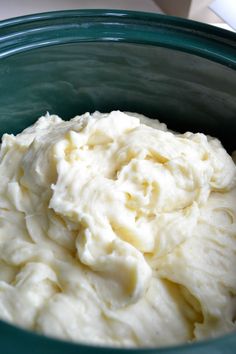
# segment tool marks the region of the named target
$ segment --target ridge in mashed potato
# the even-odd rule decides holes
[[[0,318],[44,334],[77,341],[116,346],[160,346],[180,343],[218,335],[235,329],[236,297],[236,165],[218,140],[199,133],[178,134],[168,130],[166,125],[137,114],[114,111],[108,114],[88,113],[65,122],[57,116],[48,114],[16,136],[3,134],[0,158]]]

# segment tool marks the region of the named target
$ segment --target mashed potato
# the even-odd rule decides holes
[[[0,318],[44,334],[77,341],[116,346],[159,346],[179,343],[218,335],[235,329],[236,297],[236,166],[219,141],[201,134],[186,133],[178,134],[168,131],[165,125],[139,115],[114,111],[109,114],[87,113],[66,122],[54,115],[42,117],[32,126],[16,136],[5,134],[2,139],[0,161]]]

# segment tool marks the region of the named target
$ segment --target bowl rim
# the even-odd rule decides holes
[[[157,347],[124,347],[106,346],[95,343],[75,342],[60,338],[45,335],[20,327],[17,325],[6,322],[4,320],[0,320],[0,337],[2,346],[4,349],[4,338],[6,343],[6,341],[11,338],[15,338],[15,343],[22,344],[23,352],[27,354],[30,353],[41,354],[43,353],[42,348],[50,346],[50,348],[60,347],[61,351],[56,350],[58,354],[62,351],[62,353],[71,354],[78,353],[78,349],[80,354],[88,354],[88,350],[90,350],[90,354],[94,354],[96,350],[96,354],[106,354],[111,351],[115,354],[127,354],[131,352],[135,354],[188,354],[191,349],[193,354],[202,353],[198,350],[209,350],[208,354],[214,345],[218,350],[219,354],[224,353],[224,351],[219,350],[219,344],[223,349],[228,349],[227,345],[230,340],[234,341],[230,343],[235,347],[236,339],[236,333],[230,333],[213,338],[200,340],[193,342]],[[35,346],[40,344],[40,352],[34,350]],[[231,350],[226,352],[230,354]],[[233,354],[236,351],[232,351]]]
[[[92,42],[123,42],[159,46],[186,52],[220,63],[236,71],[236,34],[226,30],[202,23],[190,20],[158,14],[133,11],[113,10],[105,9],[97,10],[72,10],[49,12],[33,14],[0,21],[0,62],[4,58],[38,48],[69,43]],[[107,347],[81,343],[76,343],[44,336],[12,325],[0,320],[0,337],[3,341],[14,337],[26,352],[33,349],[38,344],[55,346],[60,345],[62,350],[67,350],[68,354],[77,351],[84,352],[89,350],[101,352],[113,351],[119,353],[130,351],[137,351],[144,354],[157,353],[162,354],[187,353],[190,348],[196,352],[201,349],[212,349],[211,346],[220,344],[226,346],[233,340],[236,346],[236,333],[231,333],[212,339],[208,339],[189,344],[185,343],[179,345],[156,348],[125,348]]]
[[[91,42],[123,42],[159,46],[186,52],[204,57],[212,61],[218,62],[231,68],[236,70],[236,33],[231,32],[214,26],[191,20],[159,14],[144,12],[102,9],[88,10],[69,10],[39,13],[4,20],[0,22],[0,59],[15,54],[42,47],[57,45],[68,43]]]

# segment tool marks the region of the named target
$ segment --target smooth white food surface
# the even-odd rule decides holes
[[[114,111],[109,114],[87,113],[66,122],[54,115],[42,117],[32,126],[16,136],[4,134],[0,154],[0,318],[44,334],[77,341],[116,346],[160,346],[179,343],[218,335],[235,329],[236,299],[236,166],[217,139],[191,133],[179,134],[168,131],[165,125],[136,114]]]

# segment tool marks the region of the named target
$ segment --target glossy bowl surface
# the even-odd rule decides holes
[[[204,132],[220,138],[230,152],[235,149],[236,123],[236,35],[232,33],[196,22],[160,15],[125,11],[97,10],[67,11],[32,15],[0,22],[0,135],[6,132],[18,133],[48,111],[67,119],[87,111],[99,110],[105,112],[115,109],[139,112],[167,123],[169,128],[179,131],[191,130]],[[59,354],[86,353],[92,354],[111,353],[126,353],[127,349],[114,349],[74,344],[45,337],[23,330],[0,321],[0,333],[1,353],[6,354]],[[128,350],[133,353],[152,354],[194,354],[223,353],[232,354],[236,352],[236,334],[230,334],[217,339],[167,348]]]

